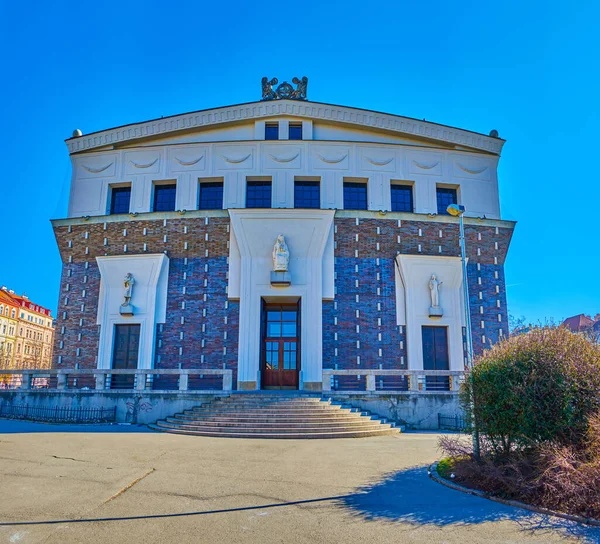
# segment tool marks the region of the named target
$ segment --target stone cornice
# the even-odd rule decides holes
[[[70,153],[76,153],[137,140],[199,128],[216,126],[228,123],[253,120],[282,115],[347,124],[365,128],[376,129],[478,150],[494,154],[500,155],[505,140],[465,130],[400,116],[355,108],[312,102],[304,102],[289,100],[255,102],[188,113],[119,127],[68,139],[66,143]]]
[[[52,226],[57,227],[90,224],[137,221],[159,221],[175,219],[181,220],[210,217],[229,217],[229,210],[191,210],[184,213],[176,212],[151,212],[134,214],[125,214],[58,219],[51,220]],[[398,212],[388,212],[384,213],[373,211],[335,210],[335,218],[357,218],[387,220],[418,221],[437,223],[458,223],[459,219],[448,215],[438,215]],[[465,225],[474,225],[514,229],[516,222],[513,221],[464,217]],[[242,211],[248,214],[267,215],[271,212],[285,216],[288,211],[294,211],[294,209],[282,208],[270,208],[269,211],[243,208],[235,211]],[[320,210],[316,209],[308,211],[324,215],[332,210]]]

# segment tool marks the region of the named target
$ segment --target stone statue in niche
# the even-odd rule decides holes
[[[429,287],[431,298],[431,305],[429,309],[429,317],[440,317],[444,314],[440,305],[439,290],[443,282],[440,282],[435,274],[432,274],[429,283]]]
[[[273,250],[272,254],[273,262],[273,272],[287,272],[288,270],[290,253],[286,243],[283,234],[278,234]]]
[[[131,304],[131,300],[133,289],[135,282],[133,275],[129,271],[126,275],[124,279],[124,301],[121,305],[120,310],[121,315],[133,315],[133,307]]]

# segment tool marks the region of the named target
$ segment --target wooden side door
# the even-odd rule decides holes
[[[134,370],[138,368],[139,343],[140,335],[140,324],[131,325],[115,325],[115,331],[113,347],[112,368]],[[122,389],[131,389],[134,385],[134,374],[130,375],[113,375],[111,379],[111,388]]]
[[[422,333],[423,355],[423,370],[449,370],[449,359],[448,346],[447,327],[431,326],[422,326]],[[426,390],[434,390],[445,391],[449,390],[449,377],[439,376],[427,376],[425,380]]]

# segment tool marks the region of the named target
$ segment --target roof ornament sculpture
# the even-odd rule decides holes
[[[297,86],[295,88],[289,83],[285,81],[274,88],[278,83],[278,78],[272,78],[270,81],[268,77],[262,77],[262,101],[284,99],[301,100],[307,100],[307,92],[308,78],[305,76],[300,79],[296,77],[292,78],[292,83]]]

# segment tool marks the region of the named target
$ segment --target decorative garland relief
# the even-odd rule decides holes
[[[110,167],[114,162],[115,161],[111,162],[105,166],[97,168],[90,167],[82,164],[81,166],[87,171],[91,173],[99,173],[104,171]]]

